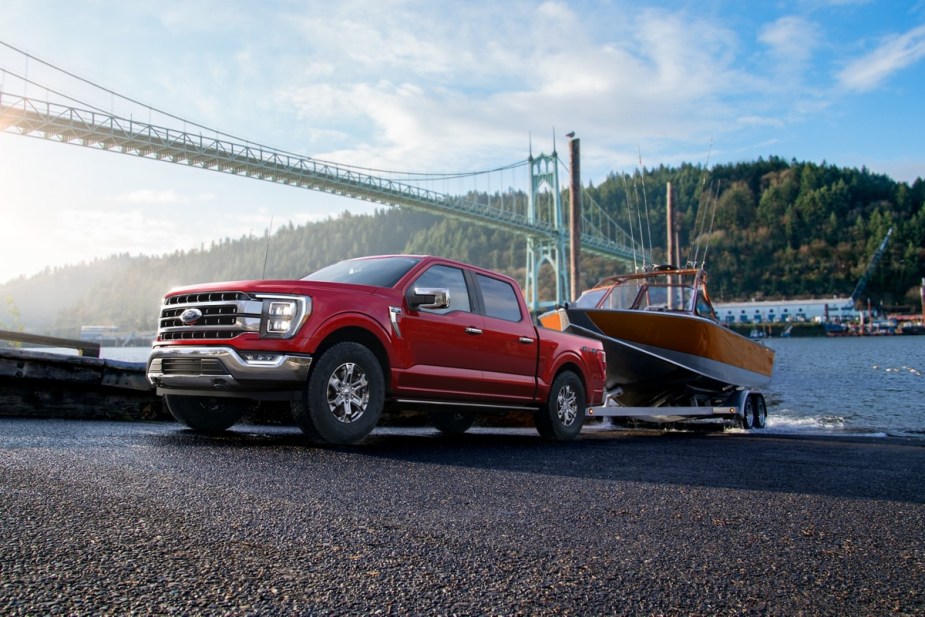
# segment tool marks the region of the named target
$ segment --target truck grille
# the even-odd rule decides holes
[[[164,358],[161,364],[161,370],[164,375],[224,375],[229,373],[220,360],[213,358]]]
[[[165,341],[178,340],[205,340],[210,339],[227,340],[248,332],[259,332],[263,302],[243,292],[231,291],[188,294],[166,297],[160,314],[158,332],[159,340]],[[201,312],[201,317],[191,324],[184,324],[179,317],[188,309],[196,309]]]

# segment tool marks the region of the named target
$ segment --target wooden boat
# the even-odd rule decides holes
[[[671,266],[661,266],[649,271],[610,277],[585,292],[573,303],[540,316],[539,321],[544,327],[572,332],[602,340],[607,356],[607,388],[622,406],[658,406],[678,404],[698,396],[709,396],[740,388],[759,388],[769,385],[772,375],[774,351],[727,328],[718,321],[706,288],[706,273],[701,269],[677,269]]]

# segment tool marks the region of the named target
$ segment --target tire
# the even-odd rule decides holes
[[[758,429],[762,429],[766,428],[767,422],[767,407],[766,402],[762,394],[754,394],[754,428]]]
[[[535,413],[534,419],[537,430],[544,439],[558,441],[571,440],[578,436],[584,423],[586,403],[586,394],[581,380],[576,374],[570,371],[565,371],[556,377],[554,381],[545,405]]]
[[[755,412],[754,398],[753,395],[747,395],[742,411],[741,424],[741,428],[748,430],[754,428]]]
[[[354,342],[343,342],[332,347],[322,354],[309,377],[305,394],[301,400],[292,403],[293,416],[305,434],[316,441],[337,445],[346,445],[359,442],[370,434],[380,419],[383,410],[385,391],[383,372],[376,356],[365,346]]]
[[[245,399],[175,395],[165,395],[165,401],[172,416],[177,420],[193,430],[209,433],[218,433],[226,430],[238,421],[253,405],[252,401]]]
[[[464,412],[428,412],[429,420],[433,426],[441,432],[450,435],[460,435],[466,432],[473,424],[475,420],[475,414]]]

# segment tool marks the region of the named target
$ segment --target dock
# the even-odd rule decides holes
[[[0,416],[151,420],[167,417],[162,402],[145,376],[145,362],[129,362],[100,358],[100,347],[97,343],[0,330],[0,340],[13,341],[19,344],[39,345],[76,350],[74,354],[42,351],[40,347],[0,347]]]

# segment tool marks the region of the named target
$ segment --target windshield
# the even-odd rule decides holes
[[[301,280],[345,283],[383,287],[392,287],[415,265],[419,262],[420,258],[400,256],[377,258],[365,258],[342,261],[320,269],[306,276]]]

